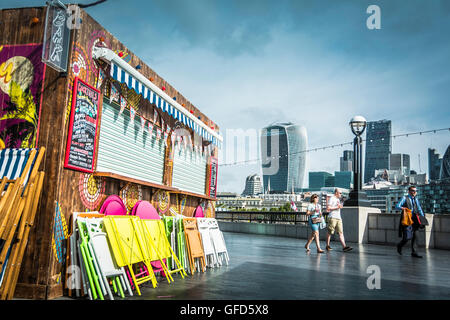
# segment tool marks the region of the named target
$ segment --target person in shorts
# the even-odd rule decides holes
[[[327,211],[329,212],[327,222],[327,231],[326,248],[328,251],[332,250],[330,243],[331,235],[337,232],[344,252],[347,252],[353,249],[346,245],[344,237],[342,220],[340,210],[343,206],[340,200],[341,193],[337,187],[334,191],[334,195],[328,200],[327,205]]]
[[[306,244],[305,248],[308,252],[310,251],[309,246],[315,238],[315,240],[318,253],[325,253],[320,247],[319,232],[320,221],[319,223],[313,223],[313,218],[322,218],[321,207],[319,203],[318,205],[319,198],[317,194],[312,194],[310,201],[311,203],[308,205],[306,214],[308,215],[308,220],[310,228],[311,226],[312,231],[311,235]]]

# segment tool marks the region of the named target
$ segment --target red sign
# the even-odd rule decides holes
[[[67,143],[64,167],[88,173],[92,173],[94,164],[96,145],[96,139],[98,123],[98,115],[100,95],[100,91],[78,78],[75,78],[73,92],[69,129],[67,139]]]

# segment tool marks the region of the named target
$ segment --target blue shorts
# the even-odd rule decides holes
[[[314,218],[318,217],[318,215],[314,215],[314,216],[310,216],[309,219],[309,226],[311,227],[312,231],[319,231],[319,229],[320,223],[313,224],[312,222],[312,218],[314,217]]]

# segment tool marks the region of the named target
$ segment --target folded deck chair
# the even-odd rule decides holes
[[[127,215],[127,209],[121,198],[117,195],[110,195],[103,203],[99,212],[104,214],[105,215]]]
[[[203,248],[201,240],[201,236],[198,230],[196,218],[184,218],[183,221],[185,237],[186,241],[186,245],[189,261],[191,273],[195,273],[195,270],[198,269],[204,272],[206,267],[205,259],[204,254]],[[201,268],[197,263],[200,262]],[[196,262],[195,259],[200,260]]]
[[[209,267],[213,268],[217,265],[218,267],[218,260],[214,247],[210,233],[209,228],[209,219],[211,218],[197,218],[198,229],[200,233],[205,256],[206,258],[206,265]]]
[[[157,286],[157,282],[149,261],[146,257],[143,245],[140,239],[140,231],[138,222],[139,218],[132,216],[123,216],[109,215],[104,218],[103,222],[112,251],[115,262],[118,267],[123,267],[127,266],[131,276],[133,284],[139,296],[141,294],[139,285],[150,280],[154,288]],[[143,263],[149,273],[141,277],[137,278],[134,271],[133,266],[139,263]]]
[[[169,242],[173,252],[177,252],[176,241],[176,233],[175,222],[174,217],[170,216],[163,216],[162,220],[164,224],[165,231],[167,239]],[[175,263],[174,259],[170,258],[168,258],[168,262],[167,264],[170,270],[175,268]]]
[[[223,235],[223,234],[220,230],[216,219],[214,218],[209,218],[208,221],[209,226],[210,234],[218,260],[219,265],[223,265],[222,264],[223,259],[225,259],[226,264],[228,265],[229,259],[229,257],[225,242]]]
[[[166,235],[163,221],[154,219],[155,220],[141,219],[142,233],[147,250],[148,255],[150,260],[158,263],[161,267],[169,283],[173,281],[172,273],[180,273],[183,279],[186,273],[174,251],[172,249]],[[166,263],[168,258],[172,258],[175,263],[176,267],[170,271]]]
[[[175,217],[175,224],[176,241],[177,249],[176,253],[183,267],[187,272],[191,273],[190,268],[186,245],[185,235],[183,222],[184,216],[180,215]]]
[[[109,278],[112,278],[112,282],[113,288],[116,293],[119,291],[121,297],[125,298],[122,288],[127,289],[131,297],[133,295],[123,267],[118,267],[114,264],[109,245],[108,246],[107,236],[103,228],[103,218],[78,218],[84,220],[89,236],[89,241],[93,250],[94,257],[97,261],[101,275],[109,296],[111,300],[114,300],[108,281]]]
[[[36,196],[40,195],[43,176],[38,171],[41,162],[45,152],[45,148],[41,147],[39,152],[35,149],[5,149],[0,151],[0,255],[1,299],[11,299],[13,294],[18,275],[17,266],[21,264],[22,259],[29,233],[26,223],[33,223],[37,206]],[[30,179],[32,181],[31,186],[28,187]],[[7,265],[11,258],[10,266]],[[17,241],[13,242],[15,236]]]

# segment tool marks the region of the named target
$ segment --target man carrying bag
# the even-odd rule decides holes
[[[410,186],[408,190],[408,195],[403,197],[399,202],[396,207],[397,209],[402,211],[402,215],[400,220],[399,229],[399,237],[402,237],[402,239],[397,246],[397,250],[400,255],[402,254],[402,247],[411,239],[411,247],[412,251],[411,256],[417,258],[422,258],[422,256],[418,255],[415,249],[416,231],[420,228],[424,228],[428,223],[426,219],[417,197],[417,190],[415,186]]]

